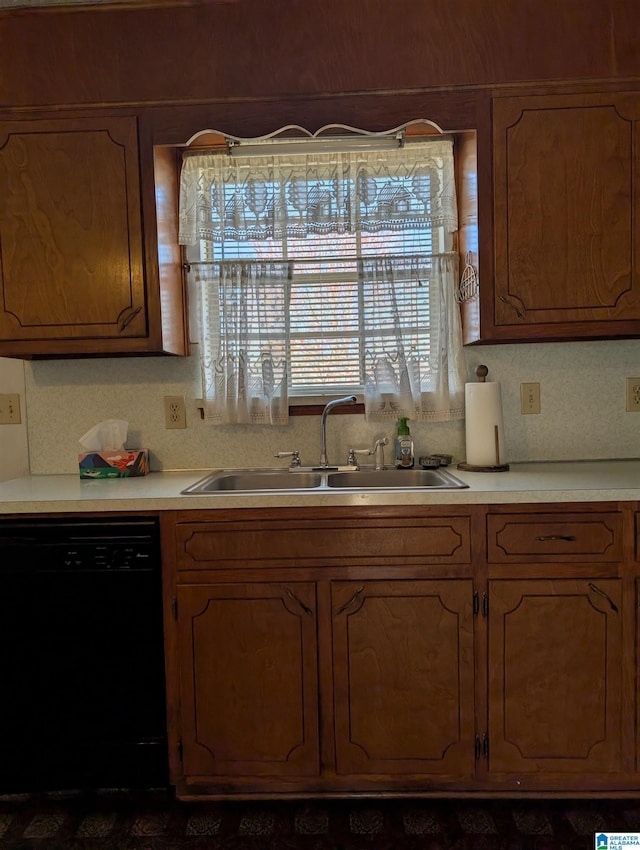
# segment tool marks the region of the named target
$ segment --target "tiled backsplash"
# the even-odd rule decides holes
[[[194,400],[201,395],[197,347],[190,358],[136,358],[26,362],[26,394],[31,473],[73,473],[77,468],[78,439],[95,423],[112,417],[129,420],[128,448],[150,448],[151,469],[200,469],[220,466],[287,465],[273,458],[275,451],[299,449],[304,465],[318,462],[320,450],[319,416],[291,417],[287,427],[211,426],[201,421]],[[482,363],[489,367],[489,379],[501,382],[504,412],[506,460],[520,461],[640,457],[640,414],[625,412],[625,378],[640,376],[640,340],[482,346],[465,348],[469,380],[475,379],[475,368]],[[329,460],[345,463],[349,447],[366,447],[386,431],[378,424],[365,422],[364,416],[331,414],[326,424]],[[417,456],[437,451],[451,453],[458,460],[464,459],[464,422],[429,424],[411,423]],[[187,429],[167,430],[164,424],[163,397],[184,394],[187,404]],[[520,414],[520,383],[539,382],[541,386],[541,414]]]

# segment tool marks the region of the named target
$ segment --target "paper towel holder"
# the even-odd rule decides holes
[[[498,463],[494,465],[485,465],[479,466],[461,462],[457,464],[457,468],[464,471],[481,472],[497,472],[508,471],[510,467],[508,463]],[[484,383],[489,371],[487,366],[480,364],[475,371],[479,383]],[[499,438],[498,427],[496,424],[495,429],[495,436],[496,456],[499,461]]]

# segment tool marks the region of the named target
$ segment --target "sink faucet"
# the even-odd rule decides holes
[[[357,400],[356,396],[351,395],[333,400],[327,403],[324,408],[321,415],[321,450],[319,468],[325,468],[329,467],[326,446],[326,420],[328,415],[334,407],[350,404],[355,404]]]

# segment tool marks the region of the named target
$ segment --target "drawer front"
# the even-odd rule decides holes
[[[468,516],[445,517],[347,520],[276,520],[249,522],[222,522],[180,523],[177,527],[177,546],[178,570],[221,569],[236,566],[261,567],[343,565],[373,565],[466,564],[470,562],[470,520]]]
[[[489,514],[487,518],[487,532],[488,562],[493,563],[562,561],[573,562],[616,562],[622,559],[622,515],[617,512],[591,514],[570,513],[564,514]]]

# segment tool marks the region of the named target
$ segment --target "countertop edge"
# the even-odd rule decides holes
[[[513,464],[508,472],[489,474],[450,470],[469,487],[459,490],[345,491],[291,491],[280,493],[229,493],[199,496],[181,495],[181,491],[205,475],[209,470],[186,470],[152,473],[141,478],[100,481],[81,480],[75,475],[36,475],[0,482],[0,515],[45,513],[120,512],[154,512],[184,510],[211,510],[235,508],[322,507],[463,505],[492,504],[620,502],[640,501],[640,460],[600,460]]]

